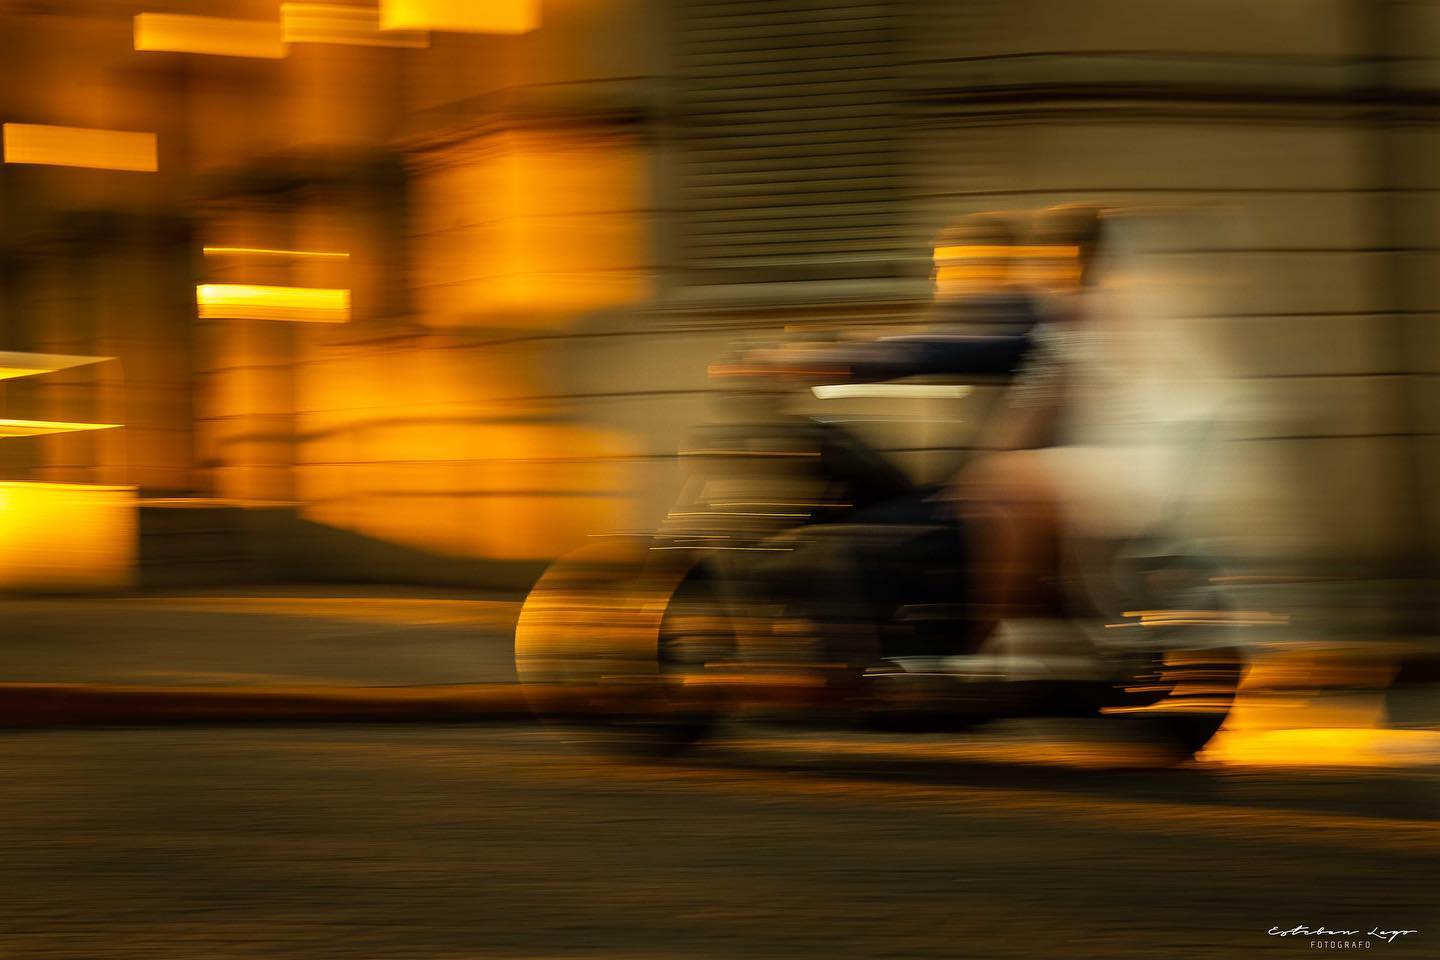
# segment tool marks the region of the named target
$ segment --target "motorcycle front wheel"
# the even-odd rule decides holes
[[[707,663],[732,658],[734,642],[728,616],[706,571],[693,555],[653,551],[645,538],[618,538],[594,544],[556,562],[527,595],[516,628],[516,672],[535,713],[587,749],[632,756],[661,757],[679,753],[704,738],[727,711],[722,687],[704,682]]]

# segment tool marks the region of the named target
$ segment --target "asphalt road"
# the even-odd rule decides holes
[[[1413,928],[1420,932],[1344,952],[1399,958],[1440,956],[1440,908],[1435,907],[1437,780],[1426,773],[1143,769],[1112,745],[1009,738],[1004,729],[976,739],[878,737],[778,730],[746,732],[677,763],[658,765],[600,759],[574,751],[547,731],[522,727],[317,727],[9,732],[0,737],[0,891],[0,958],[428,958],[852,958],[1229,958],[1311,956],[1310,939],[1268,936],[1270,927]]]

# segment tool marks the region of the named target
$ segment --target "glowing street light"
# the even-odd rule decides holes
[[[381,0],[381,27],[386,30],[401,29],[506,34],[523,34],[540,27],[540,0]]]

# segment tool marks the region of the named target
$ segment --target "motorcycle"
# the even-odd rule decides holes
[[[704,740],[728,721],[834,723],[895,731],[965,731],[991,720],[1034,717],[1102,717],[1184,760],[1198,752],[1226,720],[1244,669],[1243,631],[1261,616],[1238,609],[1226,593],[1223,565],[1196,548],[1157,534],[1108,545],[1086,572],[1053,584],[1049,600],[978,647],[973,640],[977,612],[965,597],[966,562],[951,533],[933,525],[883,520],[885,504],[924,496],[924,488],[836,419],[795,410],[797,371],[747,360],[758,352],[749,346],[711,369],[723,374],[716,419],[699,430],[681,457],[689,477],[663,524],[653,532],[602,537],[552,565],[527,595],[516,629],[516,666],[535,711],[600,748],[656,756],[672,755]],[[1039,623],[1044,640],[1025,639]]]

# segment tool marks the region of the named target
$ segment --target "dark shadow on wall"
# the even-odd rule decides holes
[[[294,506],[263,507],[213,503],[188,506],[141,506],[139,583],[142,588],[257,583],[377,583],[478,588],[496,590],[528,590],[546,566],[546,561],[465,558],[417,549],[305,519]]]

